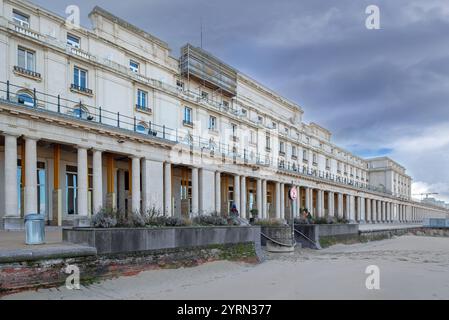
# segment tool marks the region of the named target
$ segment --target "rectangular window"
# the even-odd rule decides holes
[[[32,51],[19,47],[18,50],[18,66],[26,70],[35,72],[35,53]]]
[[[87,71],[75,66],[74,69],[74,84],[78,89],[82,90],[87,89]]]
[[[326,169],[330,169],[330,160],[328,157],[326,160]]]
[[[67,44],[71,46],[79,49],[80,47],[80,38],[76,36],[72,35],[68,33],[67,36]]]
[[[235,137],[237,136],[237,125],[235,124],[231,124],[232,132],[232,136]]]
[[[29,28],[30,24],[29,23],[29,16],[22,13],[16,10],[13,10],[13,21],[19,25],[25,28]]]
[[[308,160],[308,151],[307,150],[303,150],[303,161],[307,162]]]
[[[297,155],[297,151],[296,146],[292,146],[292,157],[295,157],[296,159]]]
[[[285,143],[282,141],[280,141],[279,146],[279,152],[283,154],[285,154]]]
[[[192,124],[192,109],[188,107],[185,107],[184,110],[184,123],[190,125]]]
[[[132,60],[130,60],[129,67],[130,65],[130,70],[133,72],[138,73],[139,71],[139,63],[136,62]]]
[[[76,215],[78,211],[77,204],[77,184],[78,186],[77,177],[77,167],[73,166],[66,166],[66,202],[66,213],[69,215]]]
[[[140,109],[146,110],[147,108],[147,92],[144,91],[139,89],[137,92],[137,108]]]
[[[256,134],[256,132],[252,130],[250,132],[250,143],[255,144],[257,143]]]
[[[214,130],[215,132],[217,125],[217,121],[216,117],[212,116],[210,116],[209,119],[209,128],[210,130]]]
[[[178,88],[178,89],[183,90],[184,88],[184,82],[183,82],[179,80],[177,80],[176,84]]]
[[[314,165],[317,164],[317,154],[315,153],[313,153],[313,163]]]
[[[271,150],[271,145],[270,136],[268,135],[266,135],[266,148],[267,150]]]

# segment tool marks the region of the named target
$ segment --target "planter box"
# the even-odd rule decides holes
[[[97,249],[98,254],[110,254],[151,251],[166,249],[186,248],[195,247],[203,247],[213,245],[222,245],[244,243],[254,243],[256,250],[259,251],[260,247],[260,227],[257,226],[243,227],[184,227],[172,228],[168,227],[164,228],[118,228],[104,229],[94,228],[75,228],[63,230],[63,241],[78,244],[83,244],[91,246]]]

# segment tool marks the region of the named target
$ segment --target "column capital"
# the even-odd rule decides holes
[[[0,131],[0,134],[5,136],[9,136],[17,138],[21,136],[21,134],[20,133],[16,133],[7,131]]]
[[[26,140],[30,140],[39,141],[41,138],[35,136],[29,135],[22,135],[22,137]]]

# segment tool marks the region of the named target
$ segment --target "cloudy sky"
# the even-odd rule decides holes
[[[199,46],[201,20],[203,25],[203,47],[226,62],[301,105],[305,112],[305,120],[319,123],[332,131],[334,142],[364,157],[387,155],[404,165],[415,181],[413,194],[427,191],[440,192],[439,198],[449,201],[449,0],[368,0],[326,0],[244,0],[132,0],[122,1],[100,0],[32,0],[36,3],[63,16],[67,5],[74,4],[80,6],[83,26],[91,26],[86,15],[97,4],[169,43],[177,58],[180,46],[188,42]],[[381,30],[369,30],[365,27],[366,7],[373,4],[380,8]]]

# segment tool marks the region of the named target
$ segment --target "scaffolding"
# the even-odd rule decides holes
[[[201,83],[202,85],[215,91],[219,91],[223,94],[230,97],[236,96],[237,84],[237,71],[216,58],[202,49],[188,44],[181,48],[180,68],[182,76],[188,79],[189,82],[191,78]]]

